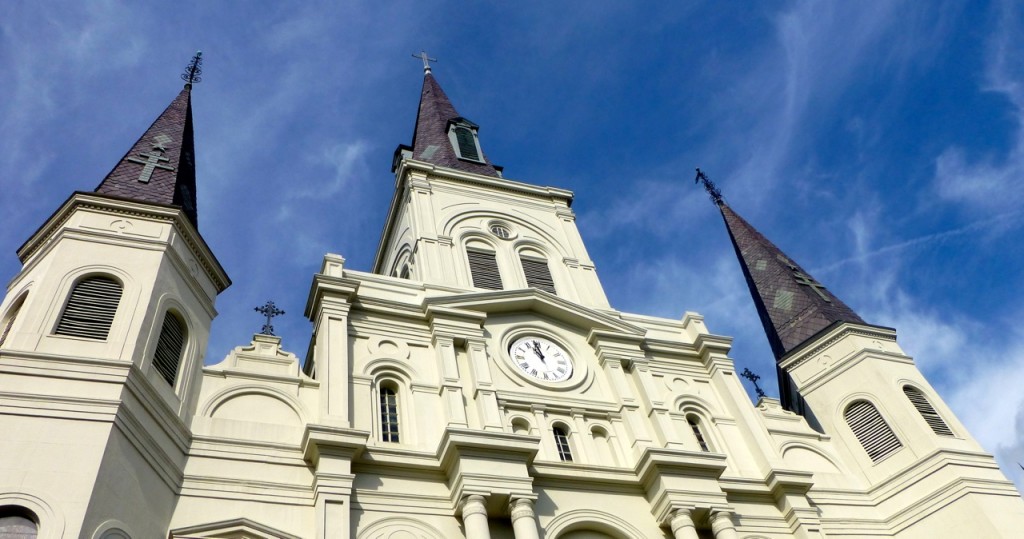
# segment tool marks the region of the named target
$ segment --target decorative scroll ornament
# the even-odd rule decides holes
[[[194,83],[198,83],[201,82],[202,67],[201,69],[202,61],[202,52],[197,50],[190,63],[186,68],[185,72],[181,74],[182,80],[186,81],[186,84],[190,86]]]

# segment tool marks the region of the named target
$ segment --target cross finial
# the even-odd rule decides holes
[[[426,74],[431,72],[430,62],[435,62],[439,61],[435,58],[430,58],[426,52],[421,50],[421,53],[411,55],[422,60],[424,68],[424,73]]]
[[[757,382],[761,377],[748,369],[750,368],[745,368],[741,374],[742,377],[746,378],[751,381],[754,386],[755,391],[759,398],[762,398],[766,396],[763,390],[759,386]]]
[[[266,317],[266,324],[262,327],[261,334],[273,336],[273,327],[271,323],[274,317],[285,314],[285,311],[278,309],[273,301],[268,300],[263,306],[257,307],[254,310],[262,314]]]
[[[712,201],[717,205],[721,206],[723,203],[721,192],[717,187],[700,168],[696,168],[696,174],[695,183],[702,183],[704,188],[708,193]]]
[[[192,84],[201,82],[201,77],[202,71],[201,67],[202,61],[202,52],[197,50],[190,63],[186,68],[185,72],[181,74],[182,80],[186,81],[186,86],[191,87]]]

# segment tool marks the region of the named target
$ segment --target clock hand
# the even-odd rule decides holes
[[[540,348],[540,343],[536,341],[532,342],[532,347],[534,351],[538,356],[542,362],[546,364],[546,359]]]

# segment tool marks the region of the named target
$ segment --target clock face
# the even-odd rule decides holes
[[[572,375],[573,365],[569,356],[560,346],[543,337],[527,336],[514,341],[509,350],[510,357],[518,369],[524,373],[534,378],[546,381],[557,382],[566,380]]]

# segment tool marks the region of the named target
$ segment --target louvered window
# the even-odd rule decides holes
[[[687,417],[687,421],[697,441],[702,452],[711,452],[699,424],[699,420],[692,417]]]
[[[0,328],[0,347],[5,343],[17,317],[24,302],[27,294],[20,297],[9,310],[6,319],[4,319]]]
[[[479,161],[479,156],[476,145],[474,133],[469,128],[461,126],[456,126],[455,132],[459,153],[461,158],[470,160]]]
[[[80,282],[74,287],[55,332],[56,334],[102,340],[107,338],[122,292],[121,284],[109,277],[91,277]]]
[[[542,290],[555,294],[556,292],[551,274],[546,260],[539,260],[523,257],[520,258],[528,287],[536,288]]]
[[[503,289],[502,283],[496,259],[495,252],[469,250],[467,252],[472,280],[475,287],[495,290],[499,290]]]
[[[846,409],[844,416],[849,426],[873,462],[877,462],[900,449],[902,445],[899,440],[880,414],[874,405],[865,401],[859,401],[852,404]]]
[[[174,314],[166,312],[164,318],[153,359],[153,365],[164,379],[173,387],[175,382],[186,338],[186,329],[182,321]]]
[[[379,387],[381,423],[381,440],[387,442],[399,442],[398,404],[396,391],[390,387],[383,386]]]
[[[555,426],[553,429],[553,434],[558,454],[561,460],[567,462],[572,462],[573,460],[572,454],[567,432],[562,426]]]
[[[955,436],[951,430],[920,391],[913,387],[904,385],[903,390],[907,397],[920,414],[925,421],[937,435],[944,436]]]

